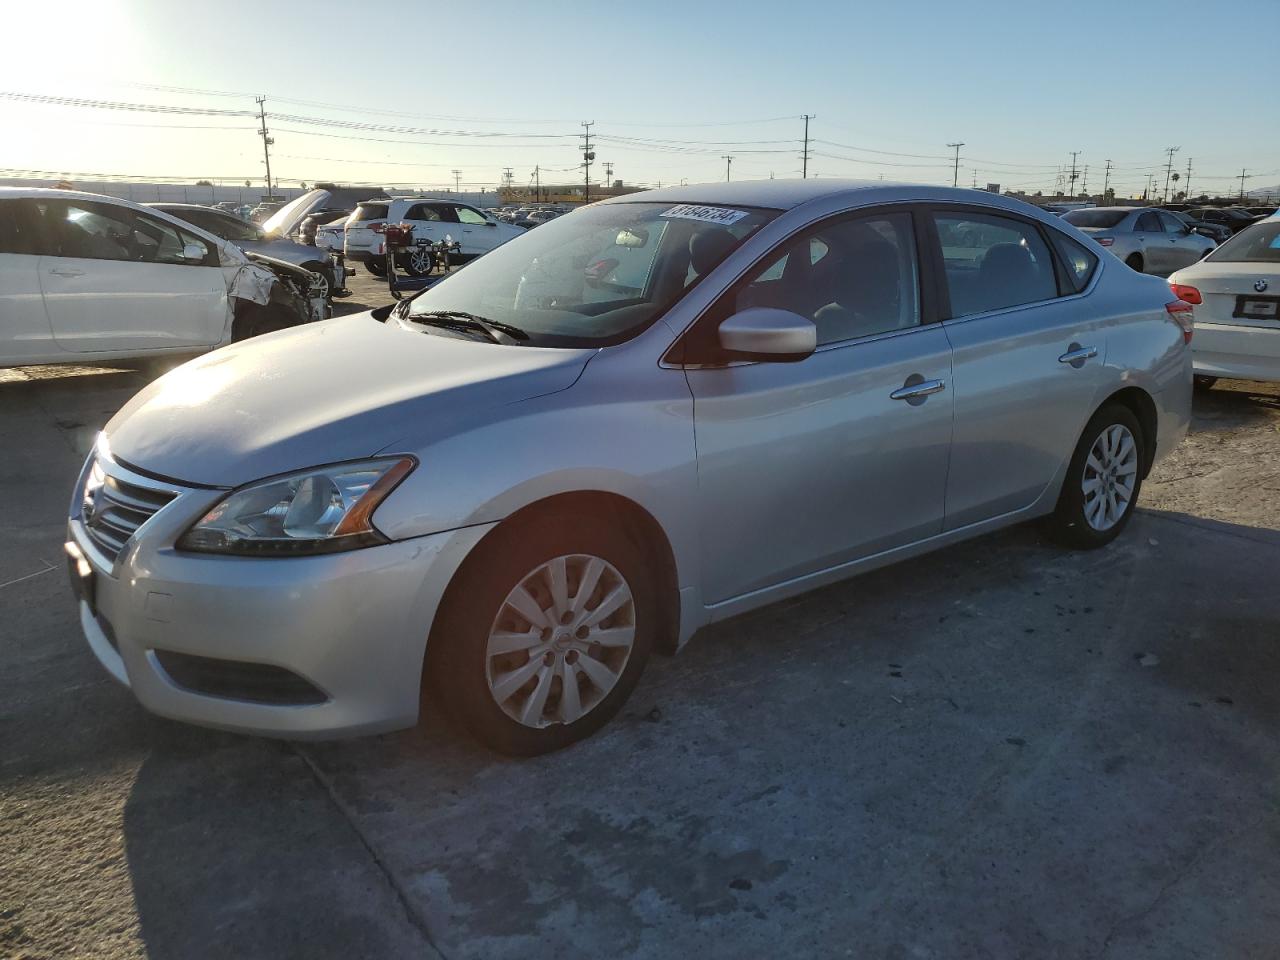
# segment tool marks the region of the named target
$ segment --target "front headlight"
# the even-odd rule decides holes
[[[256,556],[290,556],[341,551],[388,541],[370,522],[375,508],[416,465],[414,458],[405,457],[334,464],[258,482],[230,493],[199,520],[176,542],[180,550]]]

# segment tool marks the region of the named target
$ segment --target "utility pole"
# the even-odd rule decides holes
[[[1189,157],[1187,163],[1187,169],[1186,178],[1184,182],[1184,198],[1189,201],[1191,196],[1190,191],[1190,183],[1192,171],[1192,158]]]
[[[807,169],[809,158],[809,122],[816,115],[803,115],[802,118],[804,122],[804,136],[802,158],[802,178],[807,179]]]
[[[508,188],[512,187],[513,177],[513,168],[508,167],[503,170],[503,187]]]
[[[1088,169],[1088,164],[1086,164],[1083,169],[1081,180],[1082,186],[1081,193],[1088,197],[1087,181]]]
[[[722,159],[726,159],[726,182],[730,182],[730,174],[731,164],[734,157],[733,155],[722,155]]]
[[[948,143],[947,147],[954,149],[955,155],[953,173],[953,187],[958,186],[958,174],[959,152],[960,148],[965,145],[964,142],[958,142],[956,143]]]
[[[584,192],[584,204],[589,202],[590,174],[590,167],[596,156],[592,149],[590,128],[594,125],[594,122],[584,122],[580,125],[584,126],[583,143]]]
[[[259,135],[263,138],[264,155],[266,174],[267,193],[269,197],[274,195],[271,175],[269,147],[274,144],[274,140],[269,136],[265,121],[265,108],[266,96],[255,98],[260,110],[260,126]]]
[[[1165,149],[1168,156],[1166,167],[1166,177],[1163,195],[1163,202],[1167,204],[1168,200],[1169,187],[1173,158],[1174,154],[1180,150],[1180,147],[1170,147]]]
[[[1081,151],[1071,151],[1072,158],[1071,171],[1069,177],[1069,191],[1071,196],[1075,196],[1075,184],[1078,178],[1077,167],[1077,160],[1078,156]]]
[[[1103,200],[1105,204],[1109,186],[1109,178],[1113,163],[1109,159],[1105,161],[1106,164],[1104,176]]]
[[[1246,178],[1247,168],[1242,168],[1242,172],[1240,176],[1240,199],[1244,199],[1245,195],[1244,184]]]
[[[535,166],[534,176],[535,180],[535,202],[540,202],[541,198],[540,179],[540,166]]]

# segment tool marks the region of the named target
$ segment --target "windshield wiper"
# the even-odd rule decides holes
[[[415,314],[407,311],[406,319],[412,322],[465,329],[479,330],[486,334],[494,343],[502,343],[496,334],[500,333],[512,340],[521,341],[529,339],[529,334],[517,326],[481,317],[464,311],[436,310]]]

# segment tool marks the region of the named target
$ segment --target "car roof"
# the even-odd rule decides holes
[[[851,207],[879,203],[935,200],[977,204],[1023,213],[1033,212],[1052,217],[1037,207],[1020,199],[970,189],[874,180],[854,180],[830,178],[811,178],[705,183],[640,192],[600,201],[605,204],[644,202],[681,203],[722,206],[737,206],[787,210],[816,201],[847,200]]]

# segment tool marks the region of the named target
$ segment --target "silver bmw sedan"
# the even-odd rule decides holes
[[[105,427],[74,488],[66,546],[86,641],[107,670],[153,712],[199,724],[288,737],[346,736],[415,724],[423,696],[439,696],[480,740],[501,751],[530,755],[562,747],[597,730],[626,702],[654,649],[676,652],[702,625],[1010,524],[1041,518],[1066,547],[1101,548],[1124,530],[1150,467],[1182,439],[1190,418],[1192,309],[1161,280],[1132,271],[1071,225],[1015,200],[964,190],[809,179],[692,186],[615,198],[555,219],[446,278],[409,302],[253,339],[183,365],[140,392]]]

